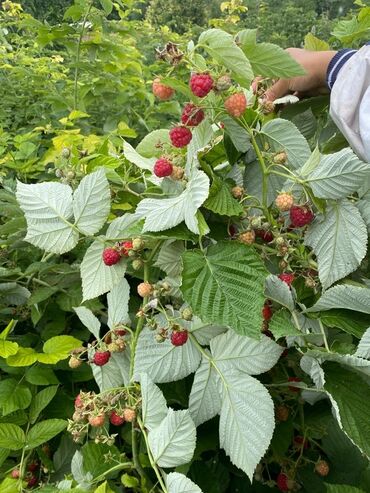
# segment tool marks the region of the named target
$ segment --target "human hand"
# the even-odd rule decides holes
[[[265,93],[265,100],[271,102],[278,98],[291,94],[298,96],[302,96],[324,94],[328,92],[328,88],[326,82],[326,75],[328,66],[336,51],[309,51],[304,49],[294,48],[289,48],[286,50],[305,70],[307,75],[284,79],[280,79],[271,86]]]

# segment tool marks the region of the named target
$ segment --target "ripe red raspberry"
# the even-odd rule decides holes
[[[114,334],[117,336],[123,337],[124,336],[127,334],[127,330],[125,329],[120,329],[116,328],[114,331]]]
[[[175,91],[174,90],[174,89],[160,82],[160,78],[156,78],[153,82],[152,87],[153,94],[159,99],[163,101],[170,99],[173,95]]]
[[[254,243],[255,239],[255,234],[254,230],[249,230],[251,231],[247,231],[239,235],[239,241],[247,245],[250,245]]]
[[[184,147],[188,145],[192,139],[192,132],[187,128],[182,126],[179,126],[172,128],[169,133],[170,139],[173,146],[180,148]]]
[[[171,334],[171,343],[175,346],[181,346],[185,344],[187,342],[188,338],[188,331],[186,330],[181,330],[179,331],[173,331]]]
[[[101,415],[95,415],[89,416],[88,420],[90,425],[94,427],[100,427],[104,425],[105,419],[105,415],[103,414],[99,414]]]
[[[134,409],[129,408],[125,408],[123,412],[123,416],[125,420],[125,421],[129,422],[133,422],[136,416],[136,413]]]
[[[39,468],[39,463],[35,461],[33,461],[27,466],[27,470],[31,472],[34,472],[38,470]]]
[[[243,114],[247,106],[247,101],[245,96],[244,93],[238,93],[230,96],[225,100],[224,105],[226,110],[230,115],[235,117],[238,118]]]
[[[273,241],[274,237],[272,233],[272,232],[264,230],[265,229],[256,229],[255,232],[256,237],[257,237],[261,238],[264,242],[269,243],[272,241]]]
[[[285,193],[280,193],[276,198],[275,200],[275,204],[280,211],[284,212],[290,210],[294,203],[294,199],[292,195],[289,193],[283,192]]]
[[[110,422],[115,426],[121,426],[125,421],[124,417],[119,415],[114,411],[113,410],[110,416]]]
[[[36,476],[32,475],[28,478],[27,485],[28,488],[32,488],[38,484],[38,478]]]
[[[288,476],[285,474],[281,472],[280,472],[276,479],[277,487],[280,491],[285,492],[289,491],[288,482]]]
[[[293,386],[288,386],[288,389],[292,392],[296,392],[296,393],[300,392],[300,388]],[[297,377],[289,377],[288,380],[290,382],[301,382],[301,379]]]
[[[11,472],[11,477],[14,479],[18,479],[20,476],[20,470],[18,469],[13,469]]]
[[[133,249],[133,242],[131,241],[126,241],[121,244],[120,254],[124,256],[128,256],[129,254],[128,252]]]
[[[138,285],[137,289],[138,295],[144,298],[152,294],[153,290],[153,286],[149,283],[147,282],[143,282]]]
[[[108,363],[109,360],[111,356],[111,353],[108,351],[96,351],[93,357],[93,358],[92,362],[96,365],[99,366],[103,366]]]
[[[293,444],[295,448],[301,448],[303,445],[303,449],[308,449],[309,447],[309,442],[306,440],[301,436],[295,436],[293,440]]]
[[[181,117],[181,122],[185,125],[194,127],[195,126],[199,125],[203,120],[205,116],[204,112],[203,110],[192,103],[188,103],[184,106],[183,111]]]
[[[279,279],[280,279],[284,282],[290,287],[295,279],[295,277],[294,273],[282,273],[278,275]]]
[[[84,407],[84,405],[82,401],[81,396],[82,395],[78,394],[74,402],[74,405],[76,409],[80,409]]]
[[[329,474],[330,470],[329,464],[324,460],[321,460],[316,463],[315,468],[316,473],[323,477],[325,477]]]
[[[209,74],[193,74],[190,79],[190,87],[193,94],[201,98],[206,96],[210,92],[213,87],[214,82],[212,78]]]
[[[290,210],[290,218],[291,222],[294,227],[302,227],[306,225],[311,223],[314,218],[314,214],[309,207],[305,206],[293,206]]]
[[[156,176],[160,178],[169,176],[171,175],[173,170],[173,166],[171,162],[165,158],[161,157],[155,162],[153,171]]]
[[[104,264],[108,266],[111,266],[117,264],[120,260],[121,257],[119,253],[116,249],[112,248],[105,248],[103,252],[102,256]]]
[[[262,314],[263,318],[265,321],[269,321],[271,318],[273,313],[272,312],[271,307],[267,304],[265,304],[262,310]]]

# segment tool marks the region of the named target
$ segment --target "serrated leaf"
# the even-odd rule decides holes
[[[62,336],[56,336],[49,339],[44,343],[43,348],[43,353],[38,353],[37,356],[38,361],[47,364],[52,364],[67,358],[72,350],[82,346],[82,342],[72,336],[64,335]]]
[[[93,314],[91,310],[83,306],[80,307],[75,307],[73,308],[83,325],[94,335],[96,339],[100,340],[100,334],[99,336],[101,324],[97,317]]]
[[[324,288],[327,288],[336,281],[346,276],[355,270],[360,264],[366,253],[367,245],[367,231],[366,226],[359,212],[354,205],[347,200],[343,200],[328,205],[325,215],[316,218],[313,223],[309,226],[305,236],[305,244],[312,248],[317,257],[319,274],[320,280]]]
[[[271,274],[266,278],[265,287],[265,292],[266,298],[273,300],[286,307],[291,311],[293,311],[295,306],[293,297],[292,292],[288,285],[277,276]]]
[[[110,210],[110,202],[111,198],[108,180],[106,178],[104,169],[100,169],[82,178],[80,183],[73,196],[73,209],[75,220],[75,224],[84,234],[89,235],[97,233],[104,225]]]
[[[191,418],[188,410],[176,411],[169,409],[166,418],[162,421],[160,425],[148,434],[149,445],[155,462],[161,467],[176,467],[180,465],[188,463],[192,458],[194,453],[196,442],[196,431],[195,426]]]
[[[191,325],[191,331],[197,340],[201,345],[209,345],[210,341],[215,337],[227,331],[228,327],[211,324],[204,324],[198,317],[194,316]]]
[[[261,130],[261,134],[265,137],[271,148],[274,152],[285,151],[287,154],[287,161],[295,170],[303,166],[309,158],[311,154],[310,148],[306,140],[302,135],[294,124],[287,120],[277,118],[266,123]]]
[[[59,386],[51,386],[44,389],[37,393],[33,400],[30,409],[29,414],[30,424],[34,424],[42,411],[51,401],[55,396]]]
[[[363,287],[342,284],[344,285],[338,285],[331,288],[324,292],[318,301],[311,307],[305,310],[308,312],[316,312],[328,310],[335,308],[341,308],[370,314],[370,289]]]
[[[72,190],[68,185],[64,185],[60,183],[41,183],[28,185],[18,182],[16,196],[21,208],[25,214],[27,225],[27,235],[25,240],[34,245],[48,252],[60,254],[70,251],[77,244],[78,238],[78,234],[72,227],[73,216],[72,201]]]
[[[370,328],[368,328],[362,337],[358,345],[355,355],[362,358],[370,359]]]
[[[370,325],[370,317],[363,313],[340,309],[335,309],[327,311],[320,313],[320,319],[325,326],[339,328],[348,333],[355,336],[356,338],[360,339],[366,330]]]
[[[339,424],[343,430],[360,449],[364,453],[369,457],[370,455],[370,429],[368,417],[368,404],[370,397],[370,389],[369,385],[354,373],[335,363],[330,362],[326,362],[323,366],[326,381],[325,388],[335,402],[339,413]]]
[[[101,392],[114,388],[120,387],[124,385],[128,385],[129,381],[130,353],[128,346],[122,353],[113,353],[108,363],[103,366],[91,365],[94,378]]]
[[[209,180],[206,174],[202,171],[195,169],[192,172],[186,188],[179,196],[162,199],[145,199],[140,202],[137,208],[136,213],[141,217],[145,218],[143,232],[149,231],[154,232],[169,229],[179,224],[184,221],[189,230],[195,234],[199,234],[199,228],[196,213],[208,196],[209,188]]]
[[[19,480],[10,478],[11,477],[7,477],[1,482],[0,487],[0,491],[3,493],[19,493]]]
[[[243,46],[243,50],[250,62],[255,75],[274,78],[288,78],[303,75],[306,73],[302,66],[298,63],[284,50],[278,46],[270,43],[260,43],[253,46],[249,44]]]
[[[222,403],[219,428],[220,444],[230,458],[232,463],[245,472],[252,482],[255,468],[265,453],[273,435],[274,425],[274,407],[273,402],[268,392],[262,384],[254,378],[240,372],[233,370],[227,373],[223,373],[223,378],[220,382]]]
[[[194,483],[184,475],[176,472],[174,472],[167,475],[166,481],[166,485],[168,489],[168,493],[202,493],[202,490]]]
[[[210,120],[206,119],[192,131],[192,138],[190,142],[187,147],[187,155],[185,171],[187,176],[191,174],[192,168],[195,166],[199,167],[198,153],[205,150],[213,137],[214,133]]]
[[[168,129],[159,129],[151,132],[144,137],[136,147],[136,152],[145,158],[151,158],[155,157],[160,158],[163,152],[162,147],[158,144],[170,144],[169,131]],[[187,85],[186,88],[190,92],[191,92]],[[176,79],[176,83],[178,82]]]
[[[11,450],[18,450],[24,447],[25,443],[25,435],[22,429],[18,425],[7,423],[0,423],[0,447]]]
[[[32,395],[30,389],[24,385],[20,385],[16,380],[11,378],[0,381],[0,406],[2,411],[2,415],[5,416],[15,411],[22,409],[27,409],[30,404],[32,399]]]
[[[194,372],[199,365],[201,358],[200,353],[190,338],[183,346],[175,346],[167,339],[161,343],[157,343],[154,338],[154,333],[148,329],[144,329],[140,334],[135,355],[134,378],[136,380],[140,378],[140,374],[144,373],[148,373],[154,382],[162,383],[179,380]]]
[[[249,62],[242,50],[237,46],[232,36],[224,31],[217,29],[209,29],[201,34],[199,38],[199,43],[210,55],[224,66],[230,70],[232,74],[232,78],[236,80],[241,86],[249,88],[250,84],[254,77],[254,75]]]
[[[91,489],[91,485],[93,478],[91,471],[85,472],[84,467],[84,461],[82,453],[78,449],[74,454],[71,463],[71,471],[74,479],[78,484],[81,489],[86,490]]]
[[[320,363],[317,359],[312,356],[306,354],[301,358],[300,365],[303,371],[309,375],[315,384],[317,389],[323,389],[325,382],[325,375]]]
[[[181,256],[185,249],[184,243],[182,241],[168,240],[163,243],[163,244],[160,250],[156,261],[154,265],[162,270],[169,276],[175,278],[181,274],[182,268]]]
[[[160,425],[161,422],[166,418],[168,411],[166,400],[160,389],[155,385],[147,373],[143,373],[140,377],[140,381],[142,401],[142,419],[145,426],[149,431],[151,431]]]
[[[370,233],[370,192],[367,192],[357,203],[356,201],[356,206],[359,210],[361,214],[362,217],[367,225],[368,233]]]
[[[250,137],[247,131],[234,119],[227,115],[225,115],[222,119],[226,131],[236,150],[243,153],[247,152],[251,147]]]
[[[10,366],[20,367],[25,366],[30,366],[36,362],[38,358],[38,355],[33,348],[27,348],[19,347],[18,352],[14,355],[9,356],[5,362]]]
[[[153,158],[147,158],[140,155],[129,143],[125,141],[124,144],[124,150],[123,152],[126,159],[140,168],[146,170],[153,172],[154,165],[157,159]]]
[[[128,306],[130,294],[130,287],[126,279],[124,277],[110,292],[107,296],[108,308],[108,327],[112,330],[114,326],[122,323],[127,323],[130,321],[128,313]]]
[[[217,415],[220,411],[221,407],[221,400],[217,386],[217,375],[215,369],[206,358],[203,358],[201,364],[195,373],[192,387],[189,398],[189,411],[195,425],[198,426],[201,424]]]
[[[113,220],[109,226],[106,233],[106,238],[111,241],[116,240],[121,240],[125,238],[132,238],[133,236],[140,235],[142,231],[142,225],[140,219],[140,217],[135,214],[127,213]]]
[[[277,362],[281,355],[283,348],[269,338],[263,335],[259,341],[246,336],[241,336],[230,330],[229,331],[214,338],[210,344],[212,356],[218,367],[222,372],[233,369],[239,370],[250,375],[257,375],[265,372],[271,369]]]
[[[298,336],[302,335],[295,326],[292,321],[292,316],[290,312],[285,309],[281,309],[274,313],[269,323],[269,329],[277,340],[282,337],[291,336]]]
[[[44,443],[48,441],[55,436],[65,429],[67,425],[67,421],[59,419],[48,419],[36,424],[31,428],[26,437],[26,442],[27,448],[35,448]]]
[[[209,193],[209,196],[203,205],[206,208],[217,214],[227,216],[229,217],[234,216],[238,216],[243,213],[244,210],[240,203],[233,197],[230,190],[230,186],[218,177],[214,177]]]
[[[245,167],[244,180],[245,187],[248,191],[249,194],[256,198],[262,203],[263,195],[262,186],[263,180],[263,176],[261,168],[258,162],[254,162]],[[276,197],[276,190],[282,190],[286,181],[283,177],[273,174],[269,174],[267,182],[268,186],[267,199],[267,205],[270,206],[274,201]],[[246,203],[255,204],[255,200],[251,201],[246,201]],[[260,213],[259,209],[255,209],[256,213]]]
[[[17,353],[19,348],[18,344],[14,342],[4,340],[0,340],[0,357],[2,358],[6,358]]]
[[[81,264],[81,271],[83,295],[83,301],[98,297],[110,290],[124,277],[126,270],[126,262],[122,260],[116,264],[111,266],[106,266],[102,259],[102,255],[104,248],[104,244],[99,241],[96,241],[88,248]]]
[[[325,483],[327,493],[365,493],[365,491],[354,486],[351,486],[347,484],[335,484]]]
[[[304,41],[305,42],[304,47],[305,49],[311,51],[325,51],[330,50],[330,45],[326,42],[318,38],[311,33],[309,33],[305,36]]]
[[[359,160],[350,148],[346,148],[336,153],[322,156],[319,163],[313,171],[306,177],[306,181],[311,187],[315,196],[319,198],[330,199],[337,199],[344,198],[359,189],[363,182],[370,174],[370,165]]]
[[[204,321],[230,327],[241,334],[259,337],[262,320],[261,310],[264,302],[263,284],[267,273],[260,258],[253,249],[235,242],[222,242],[210,247],[206,254],[198,250],[185,252],[183,259],[184,266],[182,290],[185,299],[200,318]]]

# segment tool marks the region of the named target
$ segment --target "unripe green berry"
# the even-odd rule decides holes
[[[143,239],[139,238],[134,238],[132,241],[132,248],[134,251],[138,251],[143,249],[145,245],[145,243]]]
[[[185,307],[181,314],[183,319],[187,321],[191,321],[193,317],[193,313],[191,308],[189,307],[186,308]]]

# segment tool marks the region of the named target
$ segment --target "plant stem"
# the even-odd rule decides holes
[[[319,324],[321,333],[323,337],[325,347],[327,351],[327,352],[331,352],[328,344],[324,327],[321,321],[322,320],[319,320]]]
[[[164,493],[168,493],[168,491],[166,487],[160,471],[157,466],[152,455],[149,444],[148,439],[145,428],[139,417],[138,419],[138,423],[143,434],[147,449],[149,459],[151,466],[155,472],[156,476],[161,487]]]
[[[82,22],[82,26],[78,41],[76,56],[76,61],[74,77],[74,105],[73,109],[76,110],[78,105],[78,82],[79,70],[79,66],[81,51],[81,45],[82,41],[85,31],[87,20],[93,6],[93,2],[91,2],[85,14]]]

